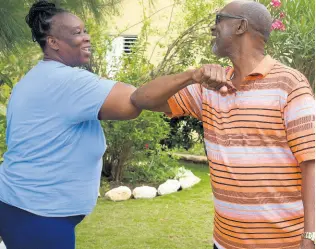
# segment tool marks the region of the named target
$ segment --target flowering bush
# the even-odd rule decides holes
[[[280,0],[272,0],[270,3],[270,11],[272,15],[274,18],[274,20],[272,24],[271,30],[276,30],[285,31],[285,26],[282,20],[284,17],[285,19],[285,14],[280,7],[281,7],[281,3],[282,4]]]
[[[314,1],[306,0],[295,1],[293,0],[259,0],[259,2],[267,6],[273,18],[271,29],[272,30],[269,43],[267,45],[267,53],[287,65],[298,70],[307,77],[313,89],[315,84],[315,52],[314,48],[315,40],[315,6]]]
[[[280,19],[276,19],[272,24],[272,25],[271,29],[274,30],[286,31],[285,30],[285,26],[281,20]]]
[[[279,0],[272,0],[271,3],[272,6],[275,7],[280,7],[281,5],[281,1]]]

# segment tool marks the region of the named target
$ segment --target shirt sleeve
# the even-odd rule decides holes
[[[202,120],[202,89],[201,85],[197,84],[193,84],[181,90],[169,99],[168,102],[169,106],[171,110],[171,113],[165,113],[170,117],[191,116],[196,118],[200,120]]]
[[[299,163],[306,161],[315,159],[315,100],[310,86],[306,78],[302,76],[303,79],[297,83],[293,90],[288,94],[286,103],[284,109],[284,121],[286,129],[288,143],[290,147],[292,152]]]
[[[65,96],[67,99],[67,105],[65,106],[66,118],[72,123],[78,123],[89,120],[97,120],[99,111],[102,105],[112,89],[116,82],[111,80],[104,79],[86,70],[80,69],[74,69],[74,72],[72,74],[65,87]]]

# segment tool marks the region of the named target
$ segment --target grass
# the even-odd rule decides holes
[[[164,196],[157,197],[151,200],[137,200],[133,199],[123,202],[114,202],[108,201],[102,198],[98,200],[97,206],[92,214],[85,218],[83,222],[77,226],[76,232],[77,242],[77,249],[171,249],[175,248],[184,249],[195,249],[212,248],[213,210],[208,167],[204,165],[183,163],[183,166],[191,170],[196,175],[201,178],[201,182],[190,189],[183,190],[179,192]]]
[[[204,143],[196,143],[188,150],[183,149],[185,148],[176,148],[172,150],[172,152],[184,154],[194,155],[201,156],[205,156],[206,154],[205,155]]]

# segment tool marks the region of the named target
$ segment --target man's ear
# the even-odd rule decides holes
[[[47,42],[47,46],[48,46],[54,50],[57,51],[59,50],[59,45],[55,37],[51,36],[47,36],[46,40]]]
[[[241,19],[240,24],[239,22],[238,28],[236,32],[237,35],[240,35],[244,33],[248,30],[248,20],[246,19]]]

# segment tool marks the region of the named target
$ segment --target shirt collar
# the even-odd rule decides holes
[[[263,60],[259,63],[255,69],[245,77],[243,81],[248,81],[252,80],[261,79],[267,76],[272,69],[275,64],[276,61],[269,55],[266,55]],[[227,73],[227,80],[231,80],[232,77],[234,72],[234,68],[230,68]]]

